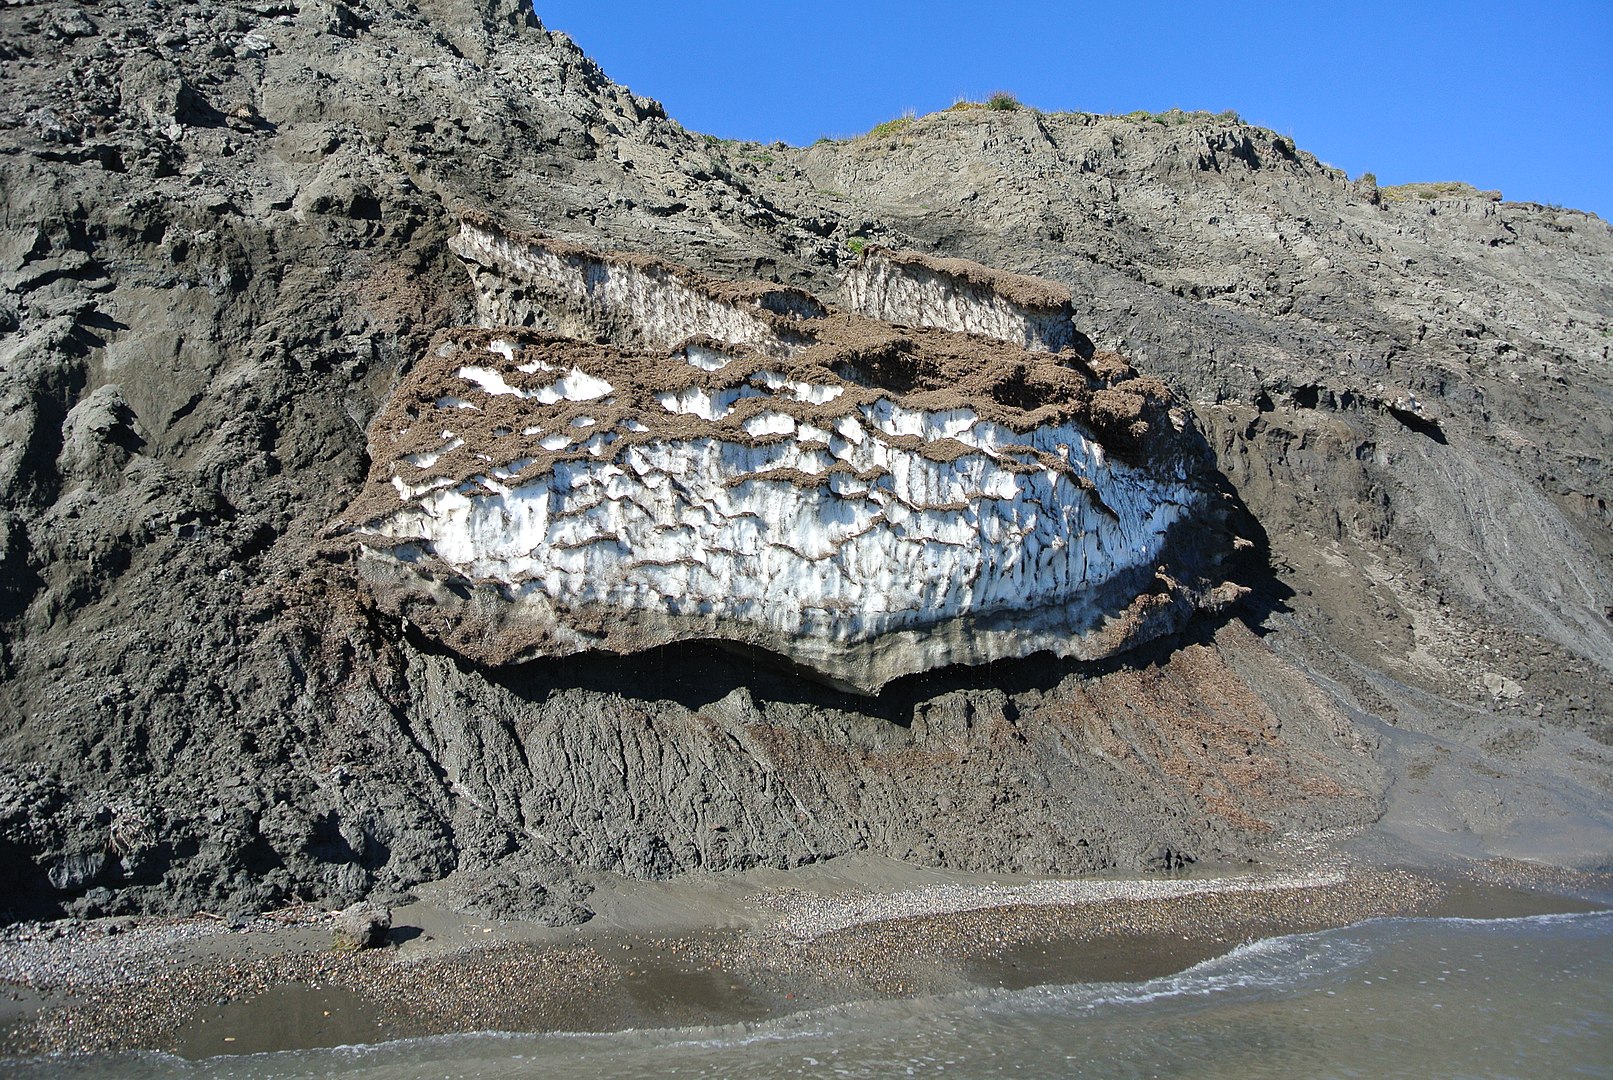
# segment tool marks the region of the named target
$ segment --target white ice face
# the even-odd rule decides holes
[[[682,356],[689,365],[705,371],[716,371],[721,369],[734,359],[715,349],[703,345],[691,344],[682,349]]]
[[[757,313],[711,295],[668,272],[627,263],[598,260],[582,272],[569,256],[468,226],[451,242],[454,250],[468,260],[499,267],[505,274],[542,282],[553,288],[567,306],[577,313],[631,312],[633,345],[659,350],[668,350],[700,335],[780,356],[792,350],[779,340],[771,324]],[[509,310],[507,298],[486,294],[479,296],[482,321],[487,325],[521,322],[524,312]],[[714,350],[697,346],[689,352],[688,363],[712,371],[728,359]],[[580,317],[575,326],[562,326],[563,331],[581,330],[588,320]],[[578,336],[590,336],[593,327]]]
[[[1075,329],[1067,311],[1031,310],[972,283],[872,254],[860,260],[847,275],[843,290],[847,307],[869,317],[912,326],[933,327],[1008,341],[1033,352],[1056,352],[1075,344]]]
[[[1093,373],[1032,353],[1057,351],[1075,340],[1068,299],[1057,288],[916,256],[864,258],[842,294],[866,318],[975,334],[951,339],[829,313],[804,293],[723,284],[637,257],[611,258],[467,223],[454,249],[476,267],[486,321],[537,320],[549,333],[507,332],[447,341],[416,373],[403,412],[378,425],[377,472],[358,527],[378,590],[401,590],[402,603],[455,627],[447,634],[495,662],[605,648],[625,652],[692,637],[734,641],[779,652],[841,685],[871,692],[901,674],[1038,652],[1095,658],[1157,633],[1150,611],[1192,609],[1199,600],[1138,603],[1140,586],[1173,561],[1177,523],[1202,520],[1211,499],[1191,455],[1173,448],[1137,464],[1114,460],[1079,421],[1035,417],[1092,417]],[[888,387],[874,348],[903,350],[924,378]],[[1035,372],[1036,412],[1004,400],[998,374]],[[462,608],[463,589],[440,586],[453,578],[484,593]]]
[[[581,416],[540,442],[547,451],[582,446],[591,458],[560,461],[537,478],[515,483],[515,464],[451,487],[399,488],[405,505],[374,528],[381,537],[421,542],[469,579],[500,581],[566,609],[590,605],[747,621],[784,635],[813,634],[851,642],[975,613],[1048,607],[1070,602],[1124,570],[1152,566],[1169,528],[1197,497],[1188,487],[1109,460],[1102,447],[1071,424],[1018,433],[962,408],[936,412],[908,408],[884,396],[849,409],[827,430],[774,410],[755,411],[741,425],[745,438],[631,439],[616,453],[613,435],[592,435],[592,417]],[[836,397],[763,371],[741,387],[711,395],[694,387],[660,402],[668,412],[719,421],[738,397],[765,395],[758,382],[784,400],[831,400]],[[458,372],[491,396],[517,392],[492,370],[466,364]],[[561,382],[579,389],[572,401],[609,393],[609,384],[574,368]],[[425,469],[437,455],[416,453],[397,467],[402,474]],[[951,443],[945,455],[932,451],[939,439]],[[915,437],[933,452],[906,448]],[[634,420],[625,431],[647,430]]]
[[[503,374],[494,369],[477,365],[467,365],[459,368],[458,375],[476,384],[490,396],[513,395],[534,400],[541,404],[552,404],[562,401],[586,401],[603,398],[614,390],[610,383],[593,377],[573,367],[570,372],[552,384],[533,390],[522,390],[510,385]],[[534,371],[544,369],[548,365],[527,365]],[[495,345],[506,344],[498,341]]]

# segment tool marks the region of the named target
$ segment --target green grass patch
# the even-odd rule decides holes
[[[1201,125],[1216,121],[1235,123],[1244,123],[1236,111],[1228,110],[1218,113],[1201,110],[1189,111],[1175,108],[1161,112],[1152,112],[1145,110],[1137,110],[1120,116],[1120,118],[1139,123],[1152,123],[1162,126],[1174,126]]]
[[[915,121],[915,114],[911,109],[900,116],[876,125],[867,134],[871,137],[885,137],[897,135],[908,128]]]
[[[1490,201],[1501,201],[1500,191],[1483,191],[1466,182],[1452,181],[1437,182],[1416,182],[1380,188],[1381,197],[1392,201],[1431,200],[1454,198],[1483,199]]]
[[[1006,91],[996,91],[983,101],[978,101],[962,98],[956,101],[944,111],[949,112],[956,112],[976,110],[1005,111],[1016,111],[1026,107],[1014,95]]]

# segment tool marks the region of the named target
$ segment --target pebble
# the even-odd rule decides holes
[[[1330,868],[1301,872],[1254,875],[1245,878],[1100,880],[1092,879],[1043,880],[1014,886],[946,884],[882,893],[860,892],[816,896],[793,889],[761,894],[755,902],[782,910],[778,929],[804,941],[850,926],[890,920],[957,913],[981,909],[1026,906],[1062,906],[1175,899],[1212,893],[1255,893],[1335,886],[1345,881],[1345,870]]]

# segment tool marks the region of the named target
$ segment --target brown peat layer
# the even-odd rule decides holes
[[[0,1056],[151,1049],[193,1057],[351,1044],[470,1031],[595,1031],[751,1022],[839,1002],[1078,982],[1134,982],[1174,973],[1254,939],[1331,928],[1378,916],[1505,917],[1596,909],[1581,896],[1613,887],[1610,878],[1494,862],[1440,874],[1331,865],[1234,877],[1111,878],[1012,880],[915,873],[911,868],[863,860],[805,871],[624,887],[602,902],[597,926],[556,930],[527,923],[467,919],[426,901],[399,910],[387,947],[356,953],[332,949],[329,914],[301,908],[246,920],[101,920],[11,927],[1,948]]]

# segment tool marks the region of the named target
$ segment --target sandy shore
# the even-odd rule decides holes
[[[303,907],[247,920],[113,920],[16,926],[0,932],[0,1057],[142,1048],[194,1057],[363,1042],[473,1030],[603,1030],[754,1021],[828,1003],[989,987],[1144,979],[1177,971],[1252,939],[1338,926],[1380,915],[1504,916],[1593,908],[1582,896],[1611,889],[1605,878],[1541,871],[1522,864],[1477,864],[1463,874],[1361,869],[1338,864],[1228,877],[1007,881],[932,874],[866,862],[735,879],[623,886],[592,925],[564,930],[468,919],[426,902],[399,909],[389,946],[356,954],[331,949],[331,914]]]

